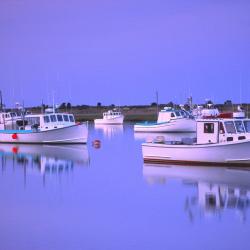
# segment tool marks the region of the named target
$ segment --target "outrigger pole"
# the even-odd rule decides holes
[[[2,91],[0,89],[0,111],[4,110],[3,109],[3,105],[2,96]]]
[[[2,113],[3,109],[3,103],[2,96],[2,92],[0,89],[0,110]],[[3,124],[5,130],[5,116],[6,115],[2,114]]]

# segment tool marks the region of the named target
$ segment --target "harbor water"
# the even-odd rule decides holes
[[[132,124],[101,126],[94,127],[91,123],[89,130],[89,141],[87,145],[50,146],[34,145],[18,145],[0,144],[0,250],[7,250],[19,249],[74,250],[88,249],[115,250],[187,249],[198,250],[204,249],[211,250],[250,249],[249,233],[250,229],[250,169],[231,166],[225,168],[216,166],[206,167],[151,165],[144,165],[141,150],[141,143],[155,135],[134,134]],[[180,135],[170,134],[168,138],[186,137],[186,134]]]

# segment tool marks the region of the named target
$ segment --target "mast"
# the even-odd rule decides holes
[[[5,125],[6,127],[5,120],[5,114],[3,113],[0,115],[2,116],[0,120],[0,123],[3,123],[3,127],[5,131]],[[2,96],[2,92],[0,89],[0,112],[3,112],[3,105]]]
[[[158,114],[158,109],[159,111],[158,102],[158,91],[156,89],[156,100],[157,112],[157,116]]]
[[[2,95],[2,91],[0,89],[0,111],[3,111],[3,106]]]

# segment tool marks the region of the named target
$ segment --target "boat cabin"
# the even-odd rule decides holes
[[[217,143],[230,142],[235,142],[246,139],[250,139],[250,119],[199,119],[201,120],[197,120],[197,144]]]
[[[103,113],[103,119],[107,119],[119,117],[122,115],[121,112],[112,110],[108,110],[108,111]]]
[[[0,123],[2,124],[7,122],[10,121],[18,119],[20,117],[16,114],[18,113],[12,112],[1,112],[0,115]]]
[[[16,129],[16,123],[21,120],[21,117],[16,114],[18,113],[14,112],[1,112],[0,115],[0,130],[12,129]]]
[[[157,123],[167,122],[174,119],[186,118],[190,116],[187,111],[183,110],[178,110],[167,107],[164,108],[164,109],[159,112],[158,117]]]
[[[75,120],[73,115],[72,114],[62,113],[47,113],[49,114],[44,113],[46,114],[29,115],[25,116],[25,120],[27,121],[27,126],[26,124],[25,129],[37,129],[41,131],[42,131],[69,126],[75,125]]]

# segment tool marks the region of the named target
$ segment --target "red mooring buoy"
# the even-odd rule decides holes
[[[92,144],[94,148],[100,148],[101,146],[101,141],[97,139],[93,141]]]

